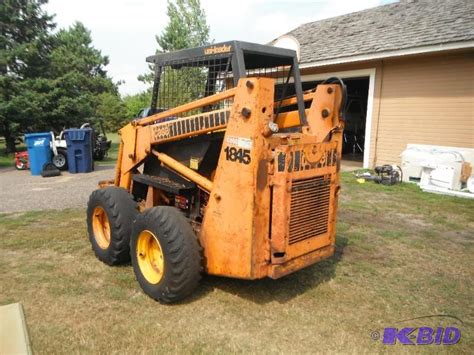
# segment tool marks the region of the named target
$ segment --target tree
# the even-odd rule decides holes
[[[35,90],[48,84],[44,81],[34,80],[48,70],[49,64],[49,57],[52,46],[52,39],[48,32],[56,26],[51,22],[51,17],[44,12],[41,7],[48,0],[1,0],[0,5],[0,134],[5,137],[7,145],[7,151],[15,151],[15,139],[22,129],[32,124],[33,119],[31,115],[42,109],[46,102],[46,97],[36,94]]]
[[[67,29],[62,29],[55,33],[50,32],[55,26],[50,17],[40,8],[47,0],[4,0],[0,5],[1,32],[0,37],[0,134],[5,136],[7,143],[7,151],[14,151],[16,137],[25,132],[31,131],[54,130],[58,131],[65,127],[76,127],[105,111],[105,105],[113,103],[116,108],[119,97],[117,86],[107,75],[105,68],[109,61],[99,50],[93,47],[90,31],[82,24],[77,22]],[[125,110],[123,105],[116,120],[124,119]],[[115,96],[115,102],[109,95],[105,100],[104,93]]]
[[[146,91],[133,95],[128,95],[123,98],[124,103],[126,108],[126,115],[128,119],[132,119],[136,117],[140,110],[146,107],[149,107],[151,100],[151,91]]]
[[[104,121],[104,128],[108,131],[116,131],[130,121],[127,116],[127,109],[126,105],[119,96],[109,92],[105,92],[100,94],[98,98],[98,105],[96,111],[96,116]]]
[[[92,117],[105,113],[105,105],[114,101],[113,105],[117,107],[117,100],[120,100],[117,86],[108,76],[104,67],[109,63],[108,57],[101,54],[100,50],[93,47],[90,32],[82,23],[77,22],[67,29],[61,29],[55,36],[55,46],[51,53],[50,79],[52,80],[52,87],[49,93],[50,105],[48,112],[49,116],[47,124],[52,127],[58,128],[64,126],[78,126]],[[124,113],[124,109],[117,119],[124,119],[120,115]],[[97,112],[98,107],[101,111]]]
[[[176,0],[176,4],[172,0],[168,0],[168,5],[167,12],[169,19],[169,23],[161,35],[155,36],[158,44],[160,52],[168,52],[186,48],[190,48],[205,45],[209,43],[209,26],[207,25],[205,13],[200,4],[200,0]]]
[[[157,53],[176,51],[182,49],[196,47],[206,45],[210,43],[209,35],[210,29],[207,24],[205,12],[201,7],[200,0],[168,0],[167,13],[169,20],[167,25],[161,34],[156,36],[156,40],[158,45]],[[153,71],[152,72],[139,76],[139,80],[149,83],[153,83]],[[154,68],[150,67],[151,71]]]

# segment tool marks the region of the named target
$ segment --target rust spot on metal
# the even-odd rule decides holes
[[[262,190],[266,188],[268,176],[267,171],[267,162],[265,159],[261,159],[258,164],[257,175],[257,189],[261,191]]]
[[[321,114],[323,118],[327,118],[330,114],[330,110],[326,108],[322,110]]]
[[[242,108],[242,109],[241,113],[243,117],[248,119],[250,117],[251,113],[251,109],[250,109],[246,107]]]

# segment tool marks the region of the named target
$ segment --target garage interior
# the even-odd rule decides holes
[[[362,168],[365,145],[365,135],[367,111],[369,81],[369,77],[360,77],[356,78],[342,78],[347,87],[348,95],[348,99],[346,109],[346,124],[344,132],[344,139],[342,153],[342,159],[344,164],[349,165],[354,168]],[[304,81],[302,84],[304,90],[309,90],[314,88],[323,81]]]

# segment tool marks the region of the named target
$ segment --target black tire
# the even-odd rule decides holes
[[[98,259],[109,265],[117,265],[126,263],[130,261],[130,238],[133,222],[138,213],[137,205],[132,196],[125,189],[117,187],[108,187],[96,190],[92,192],[89,199],[87,211],[87,221],[89,237],[92,247]],[[99,237],[94,234],[93,220],[95,211],[102,210],[106,214],[109,225],[109,244],[101,247]]]
[[[95,151],[94,154],[93,159],[99,161],[100,161],[104,160],[105,156],[105,152],[101,150],[97,151]]]
[[[131,259],[136,278],[145,293],[152,298],[163,303],[172,303],[183,299],[191,294],[197,286],[201,278],[202,264],[202,250],[190,224],[180,211],[173,207],[159,206],[147,210],[138,216],[133,225],[131,240]],[[153,233],[158,240],[161,247],[164,263],[163,275],[158,283],[153,284],[146,279],[139,266],[137,248],[138,237],[144,230]]]
[[[67,170],[68,166],[67,159],[67,151],[64,149],[57,149],[57,155],[52,158],[52,162],[56,168],[57,168],[62,171],[63,171]]]

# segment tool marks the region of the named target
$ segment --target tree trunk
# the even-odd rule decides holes
[[[12,153],[16,152],[15,138],[12,134],[8,126],[9,125],[4,125],[4,134],[6,145],[6,153]]]

